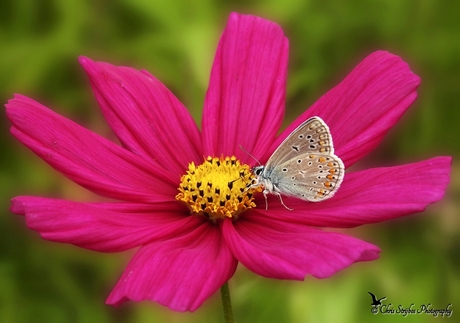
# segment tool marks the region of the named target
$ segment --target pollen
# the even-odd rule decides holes
[[[256,191],[261,191],[261,187],[255,188],[251,188],[251,184],[255,179],[248,165],[242,163],[233,156],[231,157],[208,157],[201,165],[197,166],[192,161],[188,166],[186,174],[181,177],[181,182],[178,188],[179,192],[176,196],[176,199],[186,204],[190,210],[191,214],[202,215],[214,221],[218,219],[231,218],[236,219],[239,214],[256,206],[253,196]]]

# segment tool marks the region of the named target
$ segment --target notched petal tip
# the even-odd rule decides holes
[[[20,197],[15,197],[11,199],[11,203],[10,210],[11,212],[17,215],[25,215],[25,208],[23,202],[22,202]]]
[[[414,73],[411,69],[409,64],[400,56],[389,52],[385,50],[378,50],[374,52],[373,52],[366,57],[363,61],[366,60],[372,60],[373,58],[375,64],[380,64],[384,63],[385,60],[394,61],[395,64],[399,64],[402,69],[405,69],[409,72],[413,74],[415,83],[418,85],[421,81],[420,77]]]
[[[371,261],[379,258],[380,257],[381,249],[376,246],[370,245],[371,247],[362,251],[360,256],[355,260],[357,261]]]
[[[12,107],[13,104],[14,106],[15,101],[21,97],[23,95],[15,93],[13,94],[13,98],[10,98],[5,105],[4,105],[7,109]]]
[[[24,95],[15,93],[13,96],[13,98],[9,99],[5,105],[6,109],[7,117],[9,117],[9,112],[13,109],[23,107],[22,105],[25,104],[34,104],[32,103],[38,104],[32,99]]]

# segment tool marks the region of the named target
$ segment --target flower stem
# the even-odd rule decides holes
[[[230,290],[229,292],[228,282],[227,282],[220,288],[224,313],[225,321],[227,323],[235,323],[232,306],[231,303]]]

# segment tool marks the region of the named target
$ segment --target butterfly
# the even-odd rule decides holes
[[[321,202],[334,196],[343,181],[345,170],[342,160],[334,154],[334,148],[331,133],[325,122],[319,117],[315,116],[302,123],[281,143],[268,160],[266,164],[253,167],[252,171],[256,177],[248,186],[252,188],[261,186],[265,187],[263,192],[266,202],[266,208],[268,209],[267,193],[277,195],[284,207],[291,211],[283,202],[281,195],[291,196],[311,202]]]

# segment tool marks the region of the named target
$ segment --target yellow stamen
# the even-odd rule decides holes
[[[255,178],[251,171],[249,165],[243,164],[233,156],[224,158],[208,157],[201,165],[196,166],[193,162],[189,164],[186,174],[181,177],[181,181],[176,199],[186,204],[189,208],[192,214],[203,215],[213,220],[227,218],[235,218],[242,212],[256,206],[253,196],[254,192],[262,190],[259,188],[250,188],[250,185]]]

